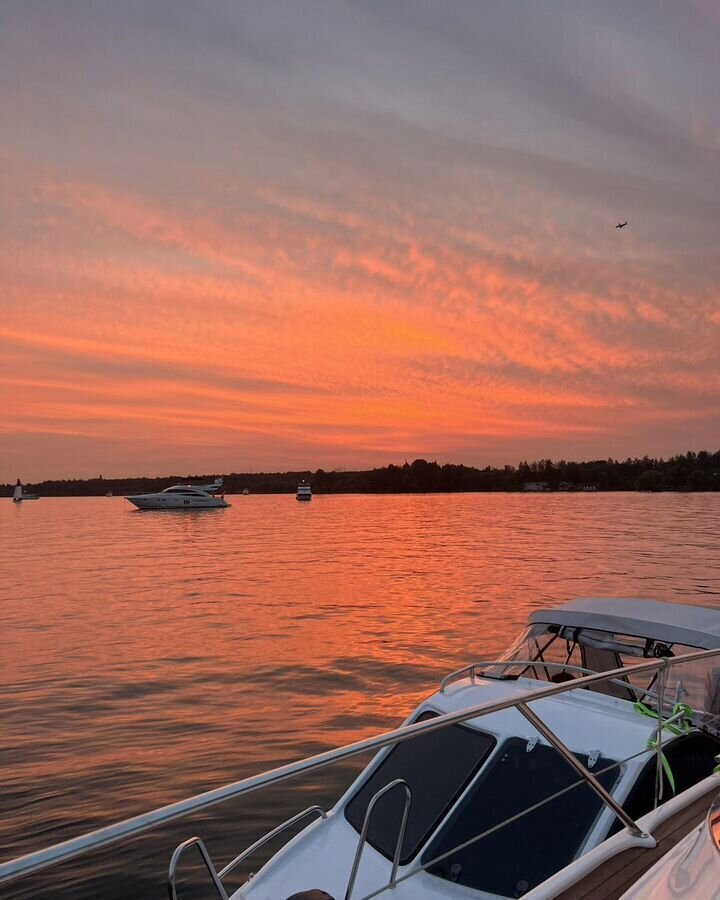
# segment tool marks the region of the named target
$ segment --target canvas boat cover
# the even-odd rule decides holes
[[[609,633],[648,638],[670,644],[680,644],[699,649],[720,649],[720,609],[637,598],[578,598],[556,608],[538,610],[531,615],[530,624],[546,624],[590,629]]]

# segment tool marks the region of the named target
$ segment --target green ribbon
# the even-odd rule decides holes
[[[677,737],[689,733],[691,726],[691,721],[694,711],[687,704],[677,703],[673,706],[670,718],[682,713],[677,722],[667,724],[663,722],[661,727]],[[674,795],[676,793],[675,780],[668,760],[663,751],[660,751],[661,764]],[[642,715],[659,720],[659,714],[641,702],[636,702],[634,706],[635,710]],[[648,740],[647,750],[658,751],[659,738]],[[720,771],[719,765],[715,771]]]

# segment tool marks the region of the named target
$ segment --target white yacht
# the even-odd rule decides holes
[[[223,867],[216,869],[200,836],[179,844],[170,861],[168,884],[170,900],[177,898],[176,875],[188,849],[201,853],[211,885],[222,900],[370,900],[391,890],[395,900],[603,900],[690,897],[706,900],[717,897],[717,813],[707,820],[716,840],[708,855],[702,823],[720,789],[720,610],[637,599],[584,599],[534,613],[526,630],[501,659],[477,661],[448,676],[399,728],[204,793],[0,865],[0,884],[219,803],[371,751],[379,752],[330,811],[310,805],[259,839]],[[249,865],[272,839],[310,819],[314,819],[231,894],[223,882],[232,871]],[[674,880],[691,856],[698,862],[693,877],[716,893],[677,893]]]
[[[312,500],[312,493],[310,485],[303,481],[299,484],[297,488],[296,499],[299,501],[308,501]]]
[[[126,499],[140,509],[193,509],[229,507],[223,496],[209,492],[213,485],[197,486],[186,484],[179,484],[167,488],[160,492],[126,496]]]
[[[35,500],[39,499],[39,494],[24,491],[21,481],[18,478],[13,493],[13,502],[17,503],[29,500]]]

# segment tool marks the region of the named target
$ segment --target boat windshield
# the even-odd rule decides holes
[[[474,729],[454,724],[397,745],[384,757],[347,803],[345,810],[345,818],[357,831],[361,831],[369,803],[378,791],[397,778],[403,779],[411,790],[411,805],[401,853],[401,861],[404,865],[414,856],[443,818],[485,761],[496,742],[494,737]],[[389,860],[393,858],[401,824],[405,798],[404,792],[398,787],[379,799],[374,809],[367,835],[368,842]],[[421,721],[437,716],[434,712],[426,711],[415,721]],[[437,764],[444,759],[448,764]]]
[[[504,661],[520,660],[533,662],[532,666],[522,663],[512,666],[488,666],[481,673],[487,677],[515,679],[521,677],[550,681],[564,681],[594,672],[600,672],[635,664],[645,659],[681,656],[696,652],[697,648],[677,644],[667,644],[650,639],[590,629],[538,623],[528,627],[515,643],[500,657]],[[668,669],[665,690],[666,703],[670,706],[677,702],[686,703],[694,712],[694,723],[720,735],[720,657],[686,661]],[[653,703],[657,686],[657,671],[627,676],[623,678],[590,686],[589,690],[632,701],[644,700]],[[573,666],[587,671],[574,671]]]
[[[603,801],[577,774],[553,747],[539,743],[530,748],[526,738],[510,738],[502,744],[437,836],[423,854],[422,863],[432,875],[501,897],[518,898],[570,863],[581,851],[603,808]],[[612,791],[620,773],[613,760],[599,757],[590,769],[606,790]],[[587,756],[575,754],[584,766],[591,764]],[[435,865],[432,860],[444,854],[449,854]],[[477,838],[462,849],[453,849]]]

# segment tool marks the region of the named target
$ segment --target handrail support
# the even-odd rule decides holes
[[[525,703],[519,703],[516,708],[533,726],[561,755],[571,766],[589,785],[624,824],[630,834],[638,838],[646,838],[652,836],[645,833],[612,796],[600,783],[596,777],[582,764],[557,736]]]
[[[230,900],[223,886],[218,874],[203,842],[199,837],[195,836],[183,842],[175,849],[170,862],[168,873],[168,892],[169,900],[177,900],[176,877],[177,866],[184,851],[192,846],[197,846],[215,888],[221,900]]]
[[[285,830],[308,816],[312,814],[319,814],[322,819],[327,819],[327,814],[323,808],[314,804],[276,827],[252,844],[225,866],[219,873],[220,879],[224,878],[245,859],[253,853]]]
[[[387,887],[391,889],[395,887],[397,875],[407,823],[411,801],[411,790],[405,779],[396,779],[383,787],[371,798],[366,811],[363,824],[349,878],[344,900],[350,900],[355,883],[363,850],[367,840],[367,834],[374,809],[377,802],[386,794],[398,787],[402,787],[405,794],[403,813],[393,858],[390,880]]]

